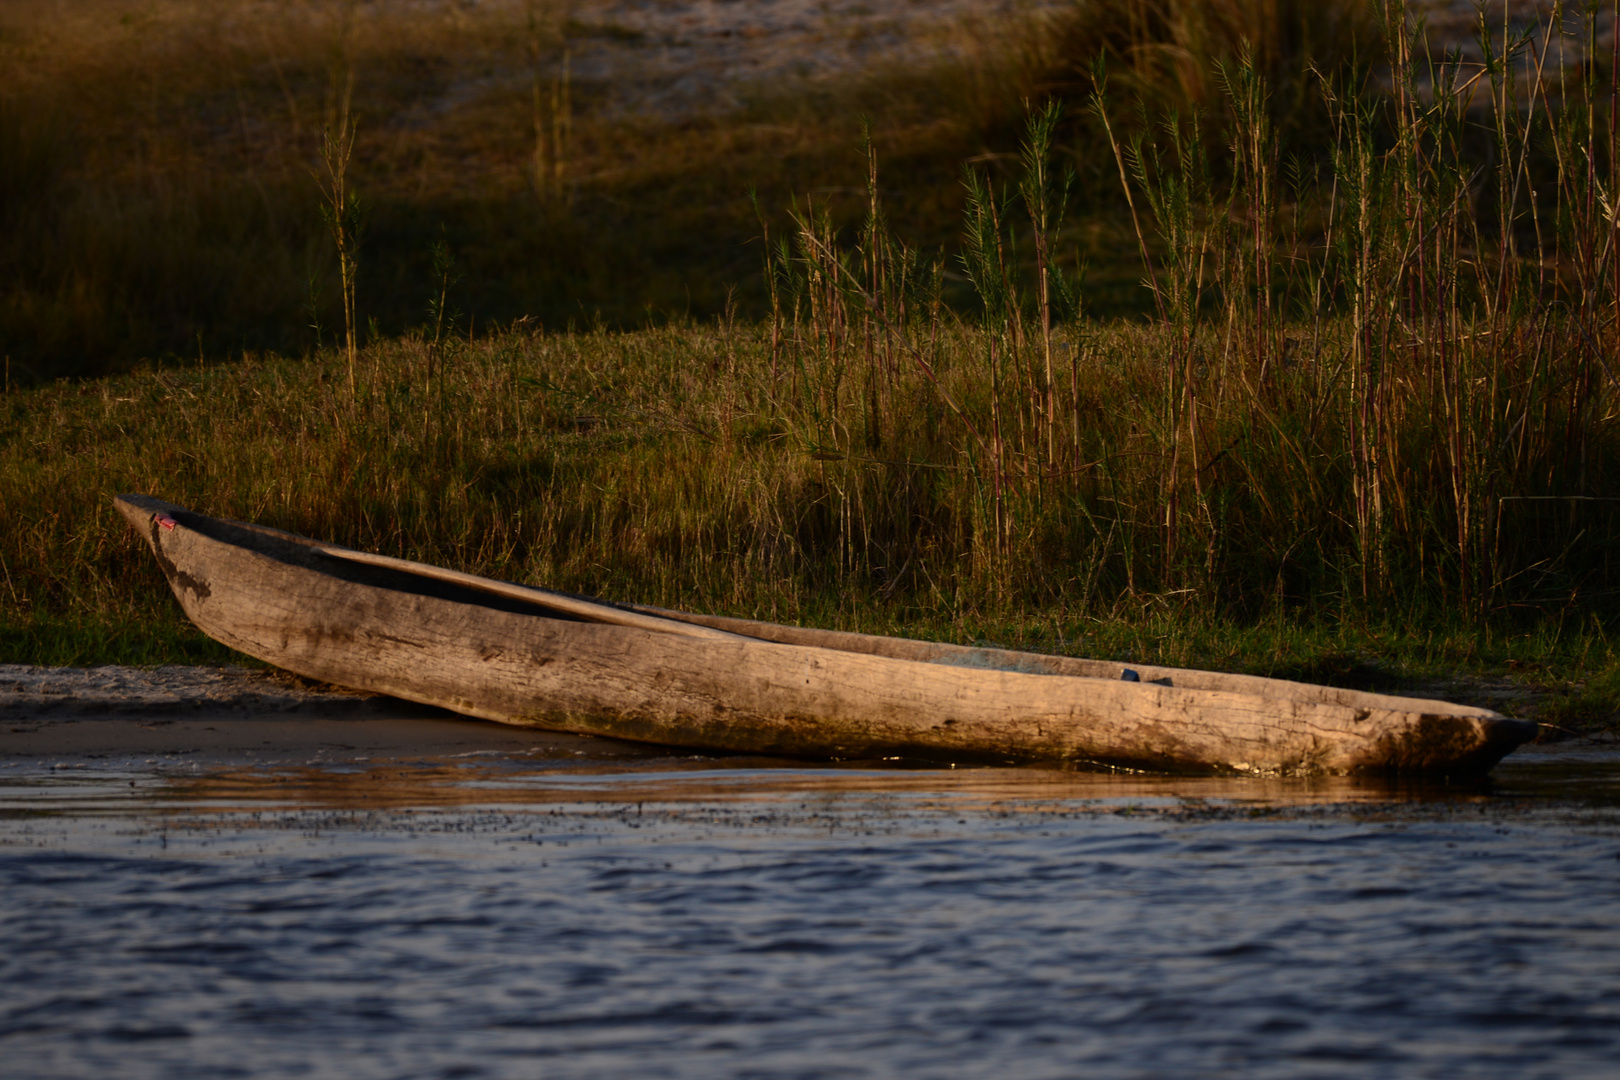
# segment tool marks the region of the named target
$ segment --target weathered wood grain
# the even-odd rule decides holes
[[[1328,702],[1355,708],[1399,708],[1416,711],[1478,715],[1483,710],[1430,699],[1407,698],[1265,677],[1060,656],[981,646],[970,646],[782,625],[730,617],[701,615],[642,605],[623,605],[643,614],[719,629],[736,635],[783,643],[972,668],[1119,680],[1127,670],[1136,673],[1140,681],[1193,689],[1214,690],[1310,702]]]
[[[1300,774],[1392,770],[1467,775],[1486,771],[1536,728],[1479,709],[1213,673],[1139,667],[1144,683],[1123,682],[1116,664],[826,632],[612,605],[339,549],[270,529],[205,517],[145,496],[119,496],[118,507],[149,543],[184,610],[203,631],[233,648],[311,678],[393,695],[499,721],[703,749],[842,758],[901,755],[958,761],[1057,761],[1167,770]]]

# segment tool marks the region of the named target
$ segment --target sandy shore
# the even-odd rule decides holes
[[[669,756],[662,748],[486,722],[391,698],[312,684],[283,673],[237,667],[104,667],[76,669],[0,664],[0,764],[195,764],[222,765],[264,763],[334,764],[382,759],[488,753],[559,759],[642,760]]]

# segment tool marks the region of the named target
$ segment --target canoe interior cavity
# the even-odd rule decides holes
[[[178,518],[185,527],[219,542],[252,549],[267,558],[312,570],[344,582],[484,608],[490,610],[577,623],[589,621],[545,604],[541,592],[531,601],[434,578],[399,566],[382,566],[348,559],[321,549],[312,542],[276,530],[188,513]]]

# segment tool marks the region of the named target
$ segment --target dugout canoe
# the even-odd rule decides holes
[[[209,636],[239,651],[305,677],[436,706],[492,721],[705,750],[850,760],[898,757],[950,762],[1044,762],[1169,771],[1278,775],[1398,773],[1478,776],[1537,733],[1537,726],[1477,708],[1256,677],[1063,657],[803,628],[613,603],[529,587],[335,546],[262,526],[213,518],[141,494],[118,495],[117,509],[148,543],[186,615]]]

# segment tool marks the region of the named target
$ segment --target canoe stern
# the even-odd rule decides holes
[[[189,567],[181,565],[167,548],[171,542],[183,544],[190,534],[180,527],[184,519],[191,516],[184,508],[143,495],[121,494],[115,498],[115,505],[137,534],[145,540],[153,552],[173,592],[190,618],[201,625],[197,604],[212,596],[212,587],[191,559],[182,559]],[[205,632],[213,632],[204,624]]]
[[[1372,773],[1423,774],[1461,779],[1483,776],[1515,748],[1535,739],[1540,728],[1534,723],[1496,715],[1458,715],[1426,714],[1413,717],[1379,737],[1353,772]]]
[[[158,547],[156,533],[159,516],[173,520],[172,512],[182,509],[147,496],[135,494],[120,494],[113,499],[116,508],[135,532],[139,535],[156,551]]]

